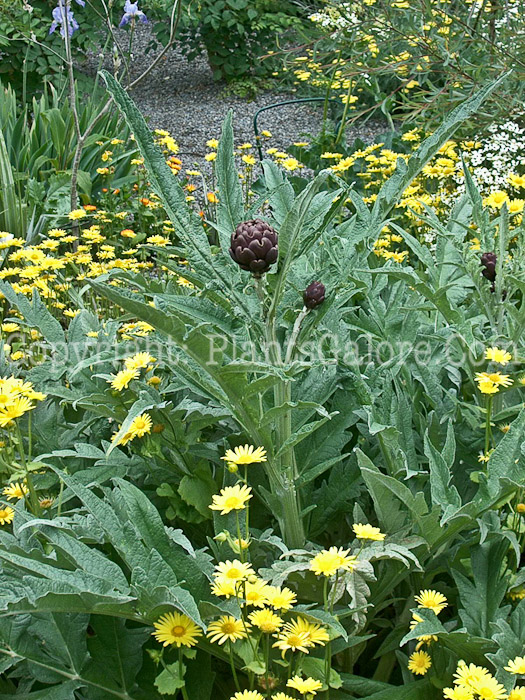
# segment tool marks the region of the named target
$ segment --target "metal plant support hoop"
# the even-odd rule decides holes
[[[340,101],[333,99],[327,99],[324,97],[313,97],[311,98],[300,98],[287,100],[261,107],[255,113],[253,119],[253,128],[255,136],[258,154],[261,162],[264,159],[260,139],[258,127],[258,118],[261,113],[268,110],[291,104],[300,104],[310,102],[326,102],[340,106]],[[336,128],[339,129],[339,123]]]

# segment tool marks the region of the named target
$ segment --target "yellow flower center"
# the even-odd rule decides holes
[[[235,633],[236,629],[235,624],[231,622],[224,622],[222,628],[222,632],[225,634],[231,634]]]
[[[231,509],[236,509],[240,504],[241,503],[239,498],[235,496],[231,496],[225,500],[225,504],[226,508]]]
[[[290,634],[287,639],[287,642],[289,646],[294,647],[302,646],[304,644],[305,640],[297,635],[294,634]]]
[[[171,632],[174,637],[180,637],[184,636],[185,632],[185,628],[183,626],[179,625],[173,628]]]
[[[241,573],[239,569],[235,568],[230,568],[226,574],[226,577],[232,579],[237,579],[241,578]]]

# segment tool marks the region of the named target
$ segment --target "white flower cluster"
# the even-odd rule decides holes
[[[325,28],[333,30],[342,30],[354,28],[359,22],[357,15],[352,10],[352,3],[343,2],[335,6],[329,6],[325,11],[315,13],[309,16],[309,19]]]
[[[466,163],[470,166],[473,178],[482,193],[487,195],[492,191],[506,188],[508,175],[516,170],[520,166],[525,165],[525,129],[520,127],[515,121],[509,120],[502,124],[494,124],[489,127],[490,137],[485,139],[480,147],[465,154]],[[454,179],[460,186],[457,192],[464,191],[464,178],[461,164],[458,164],[458,169]]]
[[[518,2],[511,2],[507,0],[504,10],[504,15],[494,21],[495,35],[495,44],[498,48],[510,50],[518,57],[523,51],[523,41],[525,38],[525,23],[523,17],[523,5],[522,0]]]

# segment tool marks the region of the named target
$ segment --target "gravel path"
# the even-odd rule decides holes
[[[175,49],[169,51],[150,75],[132,92],[132,96],[153,128],[167,129],[178,143],[185,166],[189,167],[191,162],[202,168],[207,139],[219,137],[223,120],[229,109],[234,110],[235,143],[254,142],[253,117],[258,108],[284,100],[293,99],[295,95],[278,92],[260,92],[255,100],[251,101],[224,93],[224,85],[213,81],[211,72],[204,57],[196,58],[190,63]],[[314,105],[287,105],[261,114],[258,120],[259,131],[268,129],[272,134],[270,145],[284,151],[293,142],[318,133],[322,118],[322,109]],[[145,49],[150,39],[149,27],[138,26],[136,31],[133,64],[138,67],[137,73],[144,69],[155,54],[151,53],[145,54]],[[381,122],[370,121],[353,129],[346,135],[349,142],[358,137],[370,143],[376,134],[385,128]],[[96,62],[92,58],[82,69],[92,73]]]

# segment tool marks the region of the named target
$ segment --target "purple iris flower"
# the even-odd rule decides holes
[[[49,30],[49,34],[53,33],[60,25],[60,33],[63,38],[65,35],[64,21],[66,18],[66,22],[70,38],[74,32],[79,29],[79,25],[75,18],[71,9],[67,8],[67,18],[65,17],[66,11],[61,1],[59,1],[59,5],[53,9],[52,13],[53,21]],[[84,0],[77,0],[78,4],[85,5]]]
[[[133,3],[130,0],[126,0],[124,8],[124,13],[119,24],[119,27],[122,27],[128,24],[129,22],[139,20],[143,23],[147,23],[148,21],[146,16],[138,7],[138,2]]]

